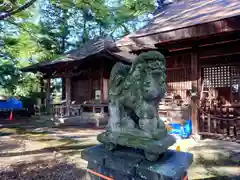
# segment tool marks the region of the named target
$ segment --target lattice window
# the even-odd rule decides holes
[[[232,76],[232,80],[233,78],[232,83],[233,84],[238,84],[239,83],[240,75],[240,68],[235,66],[232,66],[231,68]]]
[[[231,81],[231,70],[230,66],[219,66],[217,67],[208,67],[204,68],[203,73],[204,81],[209,83],[207,84],[214,88],[219,87],[230,87]]]

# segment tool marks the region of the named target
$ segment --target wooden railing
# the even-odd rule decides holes
[[[53,113],[55,117],[70,117],[79,116],[83,114],[84,113],[108,113],[108,105],[106,104],[73,104],[69,106],[65,105],[55,105],[53,109],[54,109]]]
[[[207,106],[203,107],[199,107],[199,134],[205,136],[214,136],[219,137],[222,139],[230,140],[240,142],[240,106],[228,105],[230,106],[221,106],[211,107]]]
[[[53,112],[54,116],[57,117],[63,117],[76,116],[80,115],[81,111],[81,104],[75,104],[77,105],[73,104],[75,105],[69,105],[71,106],[65,105],[54,105]]]

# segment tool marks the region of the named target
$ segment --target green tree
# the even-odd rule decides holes
[[[22,74],[19,69],[30,64],[42,61],[55,59],[68,50],[79,47],[88,40],[101,36],[109,36],[114,39],[118,39],[124,35],[129,33],[135,30],[144,24],[147,19],[146,14],[150,12],[154,9],[154,1],[150,0],[126,0],[122,1],[114,0],[51,0],[26,1],[20,0],[6,0],[0,2],[0,66],[0,86],[13,95],[17,94],[26,95],[30,93],[34,88],[35,83],[29,81],[37,82],[38,77],[28,73]],[[39,21],[35,22],[36,16],[40,17]],[[35,10],[39,6],[40,11]]]
[[[0,87],[4,89],[6,94],[15,95],[16,92],[19,92],[16,94],[25,94],[26,90],[27,89],[31,89],[31,87],[27,87],[25,82],[27,77],[32,78],[28,80],[32,80],[33,77],[28,74],[22,74],[21,70],[20,69],[28,64],[27,59],[26,61],[25,57],[30,57],[38,51],[38,49],[34,41],[31,40],[29,35],[27,33],[21,32],[19,36],[16,37],[12,36],[7,36],[6,37],[7,33],[5,33],[5,38],[0,36],[3,41],[2,47],[0,53]]]
[[[24,66],[28,65],[26,59],[29,58],[38,51],[37,44],[32,38],[29,32],[33,32],[35,26],[31,23],[31,19],[33,14],[30,4],[23,1],[0,1],[0,55],[0,85],[1,93],[8,95],[15,95],[18,89],[19,93],[25,94],[24,92],[25,86],[21,83],[23,78],[28,75],[23,75],[19,69]]]

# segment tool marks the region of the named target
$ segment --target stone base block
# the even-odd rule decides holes
[[[169,135],[163,138],[158,140],[154,140],[154,139],[140,137],[136,135],[127,134],[125,133],[107,132],[103,132],[97,136],[98,141],[103,142],[101,143],[108,144],[119,145],[133,148],[137,148],[145,150],[147,152],[156,154],[160,154],[164,152],[171,146],[176,142],[176,140],[173,136]]]
[[[105,149],[103,145],[98,145],[85,150],[82,153],[82,158],[88,161],[88,168],[96,172],[112,178],[115,180],[177,180],[181,180],[185,175],[187,170],[191,164],[193,160],[193,155],[189,153],[169,150],[165,152],[163,156],[158,161],[154,162],[150,162],[145,160],[144,153],[140,150],[129,148],[123,148],[113,151],[109,151]],[[94,175],[91,175],[91,180],[100,179],[100,178]]]

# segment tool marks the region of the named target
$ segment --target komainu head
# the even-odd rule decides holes
[[[140,86],[142,96],[147,100],[154,100],[158,101],[159,100],[164,96],[165,92],[166,85],[165,82],[166,77],[165,70],[165,64],[166,64],[164,56],[159,52],[155,51],[148,51],[150,52],[145,52],[140,54],[135,60],[132,66],[131,71],[132,76],[138,76],[133,79],[139,79],[139,88]]]
[[[133,64],[133,66],[136,66],[138,64],[142,64],[151,63],[149,64],[155,63],[159,66],[163,67],[164,69],[165,67],[165,62],[166,64],[164,56],[159,52],[157,51],[147,51],[149,52],[144,52],[139,55],[135,60]]]
[[[164,56],[160,53],[155,51],[146,52],[142,53],[136,58],[131,66],[128,65],[124,65],[120,63],[115,64],[111,72],[109,84],[109,98],[112,100],[120,96],[123,100],[125,96],[129,96],[128,101],[132,101],[129,99],[134,99],[133,102],[137,99],[144,99],[148,101],[153,101],[156,103],[164,95],[165,91],[165,60]],[[128,103],[131,104],[133,103]]]

